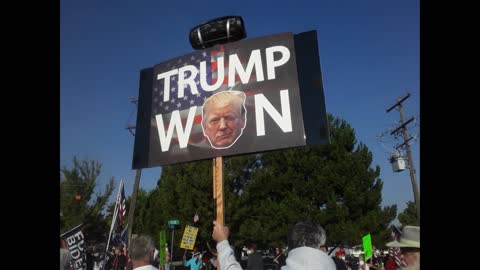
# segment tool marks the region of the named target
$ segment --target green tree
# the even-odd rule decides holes
[[[112,192],[114,187],[113,178],[107,183],[103,192],[94,192],[97,183],[97,179],[100,174],[102,165],[98,161],[88,160],[78,160],[74,155],[73,160],[73,167],[69,168],[65,166],[61,167],[60,184],[60,234],[82,223],[86,226],[83,229],[86,239],[92,240],[103,239],[106,233],[107,227],[104,216],[103,211]]]
[[[145,215],[145,212],[148,207],[147,203],[148,203],[149,192],[148,192],[141,188],[139,188],[138,191],[136,201],[134,217],[134,221],[133,230],[131,231],[144,232],[145,230],[145,225],[143,222],[149,219],[144,218],[140,218]],[[131,197],[128,197],[126,202],[127,206],[127,215],[128,217],[128,212],[130,209],[130,205]]]
[[[407,201],[407,206],[404,210],[403,212],[398,215],[398,219],[402,225],[402,227],[406,225],[420,226],[417,217],[417,210],[416,205],[414,202],[410,201],[408,203]]]
[[[243,241],[253,240],[262,241],[264,246],[268,245],[285,244],[288,227],[301,219],[323,224],[328,234],[327,241],[331,244],[359,244],[363,235],[371,232],[374,245],[381,247],[389,238],[388,224],[396,217],[396,205],[380,208],[383,182],[378,178],[380,171],[379,167],[371,168],[372,154],[364,144],[357,144],[354,130],[344,120],[336,119],[329,115],[328,119],[331,138],[331,143],[325,146],[297,148],[264,153],[251,171],[253,180],[245,188],[237,207],[244,205],[234,219],[239,226],[238,231],[237,245]]]
[[[139,227],[134,226],[134,233],[139,232],[150,234],[158,244],[159,239],[158,235],[160,230],[166,230],[168,220],[173,219],[180,219],[181,229],[175,231],[175,239],[180,239],[183,234],[183,229],[185,225],[193,225],[193,217],[197,212],[200,217],[200,221],[195,226],[200,227],[198,239],[207,239],[209,229],[211,235],[212,207],[212,185],[211,160],[208,160],[167,166],[163,167],[161,179],[158,183],[157,188],[148,193],[148,197],[144,201],[144,206],[136,210],[139,216]],[[140,229],[144,231],[137,231]]]
[[[147,218],[141,218],[145,216],[145,210],[149,209],[148,202],[150,192],[148,192],[139,187],[137,195],[134,216],[133,233],[142,233],[146,231],[146,226],[145,222],[147,222],[150,220]],[[112,201],[107,207],[105,219],[110,229],[116,204],[116,201]],[[131,196],[127,196],[126,201],[126,215],[124,218],[124,222],[121,228],[124,229],[128,222],[128,218],[130,209]]]
[[[323,224],[327,231],[327,240],[329,244],[360,244],[363,235],[370,233],[374,245],[381,248],[389,239],[388,225],[395,218],[397,210],[396,205],[380,208],[383,183],[379,177],[380,170],[378,166],[372,168],[372,154],[365,145],[356,141],[354,129],[343,120],[328,115],[331,143],[325,146],[303,147],[225,158],[224,174],[225,184],[225,219],[231,230],[232,242],[238,247],[249,241],[256,241],[263,248],[275,245],[286,245],[288,227],[301,220]],[[190,223],[196,210],[202,219],[199,225],[201,237],[210,237],[213,217],[212,206],[212,160],[206,160],[162,167],[162,175],[156,190],[149,194],[148,207],[141,218],[147,229],[156,236],[160,228],[164,228],[168,219],[177,218],[181,220],[182,227]],[[181,237],[182,229],[174,237]]]

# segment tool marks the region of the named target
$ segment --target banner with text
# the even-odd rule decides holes
[[[258,152],[306,145],[306,141],[299,85],[296,55],[294,34],[290,33],[282,33],[273,35],[219,45],[169,60],[141,71],[134,151],[132,167],[138,169],[216,157]],[[326,114],[317,114],[317,122],[326,123]],[[316,101],[317,108],[324,108],[323,92],[319,92],[323,98]],[[309,40],[307,45],[317,50],[316,44]],[[306,82],[306,87],[310,87],[311,82]]]
[[[196,237],[198,233],[198,228],[186,225],[185,228],[183,236],[181,241],[180,248],[182,248],[190,250],[194,248],[195,240],[196,242]]]
[[[66,243],[66,247],[70,253],[71,256],[70,267],[76,270],[86,270],[86,258],[85,247],[84,236],[81,230],[82,225],[80,225],[65,233],[60,236]]]

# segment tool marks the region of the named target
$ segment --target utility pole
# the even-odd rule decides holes
[[[137,169],[136,172],[135,180],[132,194],[131,198],[129,211],[128,218],[128,249],[130,249],[130,246],[132,233],[134,221],[134,216],[136,201],[141,175],[141,169]],[[135,126],[128,126],[126,129],[134,136],[135,136],[134,129],[135,131]],[[131,98],[130,102],[131,102],[137,105],[139,99]]]
[[[407,154],[408,167],[412,184],[412,188],[414,193],[414,197],[416,205],[417,211],[417,218],[420,223],[420,196],[417,184],[415,172],[409,141],[412,139],[409,135],[407,131],[407,125],[415,119],[413,117],[405,122],[404,113],[402,107],[402,102],[409,98],[410,94],[409,93],[404,97],[397,97],[397,103],[393,105],[393,106],[386,110],[387,113],[397,107],[400,114],[400,118],[401,124],[399,127],[392,131],[390,135],[393,135],[401,130],[403,137],[404,141],[401,145],[397,146],[397,150],[405,146]]]

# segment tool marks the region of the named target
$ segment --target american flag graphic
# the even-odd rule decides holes
[[[170,82],[169,97],[169,101],[164,101],[165,91],[164,87],[165,83],[165,79],[161,80],[157,80],[157,85],[153,90],[153,102],[152,107],[154,114],[167,114],[175,110],[179,110],[182,111],[188,109],[192,106],[201,106],[206,99],[211,95],[211,92],[204,91],[201,87],[200,82],[200,74],[198,73],[194,80],[197,86],[198,93],[193,95],[191,93],[190,84],[184,84],[184,94],[183,98],[178,98],[177,94],[179,90],[178,87],[178,73],[169,77]],[[168,71],[177,69],[189,65],[195,65],[199,71],[199,63],[202,61],[206,61],[207,81],[211,82],[212,75],[211,54],[206,51],[202,51],[194,54],[185,56],[166,63],[158,73],[162,73]],[[186,78],[191,76],[191,72],[188,70],[184,76]]]
[[[405,264],[401,256],[401,252],[400,248],[396,247],[391,247],[389,248],[389,252],[394,258],[395,262],[398,267],[402,267],[406,265]],[[398,228],[394,228],[391,235],[393,240],[397,242],[400,236],[400,231]]]
[[[117,205],[118,203],[118,216],[117,214],[119,225],[121,225],[125,222],[124,221],[126,214],[126,200],[123,182],[122,180],[120,190],[120,195],[118,198]]]
[[[116,232],[112,240],[114,245],[122,245],[122,243],[125,247],[128,243],[128,225],[121,231]]]
[[[123,230],[123,231],[115,233],[113,240],[114,245],[118,246],[123,245],[124,249],[124,255],[125,255],[127,259],[127,264],[128,262],[128,223]]]
[[[128,264],[128,223],[123,229],[121,229],[125,219],[126,213],[126,200],[123,181],[121,181],[120,188],[120,193],[117,201],[118,205],[117,219],[117,223],[113,237],[112,241],[114,245],[119,246],[123,245],[124,249],[124,253],[127,259]]]
[[[179,110],[182,121],[182,126],[185,127],[191,106],[197,106],[197,108],[188,144],[203,147],[210,147],[201,127],[202,115],[202,107],[205,101],[212,95],[221,91],[225,91],[235,87],[228,87],[228,76],[229,72],[228,65],[228,57],[225,59],[224,48],[225,47],[221,46],[216,49],[199,51],[179,58],[174,59],[162,65],[161,69],[155,71],[155,75],[184,67],[188,65],[192,65],[196,67],[198,71],[194,79],[198,93],[193,94],[190,86],[187,82],[183,87],[185,96],[178,98],[179,77],[178,73],[169,77],[169,100],[164,101],[165,91],[165,79],[158,80],[154,77],[155,81],[152,98],[152,107],[153,117],[150,124],[156,128],[156,122],[155,115],[161,114],[163,118],[164,130],[168,131],[170,117],[172,111]],[[200,80],[200,62],[206,61],[206,82],[210,85],[214,85],[222,78],[222,82],[217,90],[213,91],[207,91],[203,89]],[[219,63],[217,61],[219,57],[224,57],[224,67],[223,78],[218,77],[222,75],[218,68]],[[176,144],[178,141],[177,131],[175,129],[172,139],[172,144]],[[192,75],[190,71],[186,71],[183,78],[188,78]],[[236,73],[235,78],[236,85],[241,79]],[[255,78],[254,71],[250,79],[251,80]],[[252,94],[244,92],[248,96]],[[244,61],[241,61],[243,66]]]

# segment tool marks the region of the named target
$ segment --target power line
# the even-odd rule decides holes
[[[129,223],[128,232],[128,239],[131,239],[133,226],[134,222],[134,214],[135,210],[136,202],[139,186],[141,175],[141,169],[136,169],[136,173],[135,178],[134,185],[131,198],[129,211],[128,218],[128,225]],[[127,125],[126,129],[134,136],[135,136],[135,134],[136,126],[132,125]],[[131,103],[135,104],[135,108],[138,113],[138,99],[131,96],[130,101]],[[132,241],[129,241],[128,248],[130,248],[130,242]],[[172,244],[173,246],[173,241]]]

